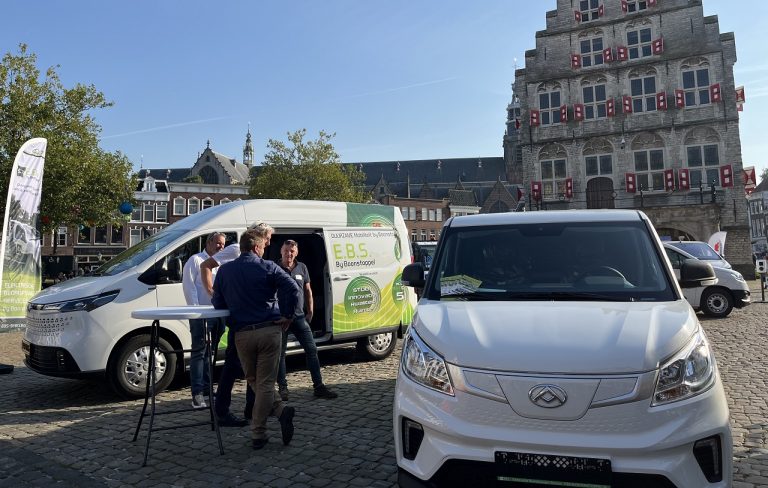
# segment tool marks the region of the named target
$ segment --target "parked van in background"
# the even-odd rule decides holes
[[[714,267],[718,267],[728,269],[732,269],[731,265],[724,257],[719,254],[707,243],[699,241],[662,241],[666,244],[668,244],[690,255],[696,259],[706,261]]]
[[[681,263],[679,284],[651,222],[643,212],[626,210],[577,211],[573,210],[485,214],[450,218],[445,224],[428,278],[419,262],[403,270],[403,284],[423,288],[423,295],[405,339],[395,390],[393,427],[399,486],[531,486],[724,488],[731,486],[733,455],[728,404],[711,345],[691,306],[685,300],[681,288],[700,287],[716,279],[711,264],[690,258]]]
[[[142,308],[185,305],[180,276],[184,262],[202,249],[208,235],[216,231],[226,233],[228,242],[235,242],[248,226],[260,222],[270,223],[276,230],[263,258],[278,261],[280,247],[287,238],[295,240],[301,250],[300,259],[309,270],[315,303],[311,325],[319,349],[351,342],[356,343],[361,352],[374,359],[384,358],[394,350],[397,337],[411,321],[416,301],[414,292],[402,286],[400,276],[404,266],[412,262],[408,233],[400,212],[390,206],[314,201],[248,200],[212,207],[178,221],[120,254],[87,276],[63,282],[45,289],[33,297],[28,304],[27,325],[22,344],[27,367],[42,374],[67,377],[105,377],[117,392],[130,397],[144,396],[148,363],[150,321],[131,318],[131,311]],[[187,321],[165,320],[160,323],[160,346],[167,349],[189,349],[191,340]],[[186,358],[156,352],[158,389],[164,389],[184,367]],[[297,341],[290,341],[289,353],[302,351]]]
[[[695,310],[700,310],[707,315],[720,318],[728,316],[733,308],[743,308],[751,303],[750,288],[740,273],[730,268],[721,267],[714,264],[712,259],[699,259],[704,262],[711,263],[718,281],[707,286],[686,288],[682,290],[687,300]],[[676,275],[679,280],[682,264],[689,259],[697,260],[695,256],[679,248],[674,242],[664,242],[664,248]]]

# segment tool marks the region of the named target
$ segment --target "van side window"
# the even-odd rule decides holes
[[[183,266],[190,257],[200,252],[204,249],[208,234],[204,234],[196,237],[188,241],[160,259],[139,277],[140,281],[149,285],[157,285],[181,283]],[[231,242],[236,242],[238,235],[234,232],[225,232],[227,244]]]
[[[665,248],[668,257],[672,265],[673,269],[680,269],[683,261],[684,257],[680,254],[667,248]]]

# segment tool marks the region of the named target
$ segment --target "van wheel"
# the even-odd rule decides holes
[[[150,337],[147,333],[133,337],[125,342],[118,350],[113,353],[108,372],[110,383],[115,392],[126,398],[141,398],[145,395],[148,376],[149,362],[149,347]],[[156,392],[163,391],[172,381],[176,370],[177,356],[173,354],[165,354],[155,350],[155,383]],[[161,337],[158,342],[161,349],[172,350],[171,345]]]
[[[379,360],[385,358],[391,354],[395,350],[397,340],[394,332],[390,332],[388,333],[376,334],[368,336],[359,340],[357,343],[357,350],[367,358],[370,359]]]
[[[720,288],[709,288],[702,294],[701,305],[701,309],[706,315],[714,317],[721,318],[728,316],[733,308],[733,299],[731,295],[727,290]]]

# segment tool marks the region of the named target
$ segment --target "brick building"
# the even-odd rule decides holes
[[[739,127],[733,72],[736,56],[734,34],[720,34],[717,16],[704,17],[700,0],[557,0],[557,9],[546,13],[546,29],[536,33],[536,48],[525,52],[525,68],[516,70],[513,101],[519,102],[519,117],[510,109],[503,148],[512,181],[523,183],[531,209],[636,208],[647,212],[662,237],[706,240],[717,230],[727,231],[726,258],[740,271],[752,270],[749,227],[743,181]]]

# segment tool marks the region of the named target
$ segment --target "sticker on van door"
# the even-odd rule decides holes
[[[333,333],[344,333],[398,325],[407,318],[412,316],[412,307],[407,299],[407,290],[402,285],[400,277],[402,271],[397,252],[395,250],[399,243],[396,231],[391,228],[359,228],[329,229],[324,234],[329,251],[329,268],[333,292]]]

